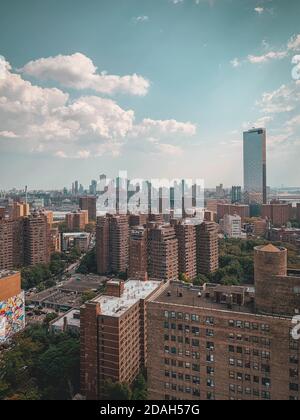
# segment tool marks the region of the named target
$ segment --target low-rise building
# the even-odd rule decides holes
[[[21,289],[21,277],[20,272],[4,270],[0,270],[0,344],[5,342],[15,334],[21,331],[25,328],[25,302],[24,293]]]

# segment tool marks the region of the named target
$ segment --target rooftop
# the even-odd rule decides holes
[[[199,308],[237,312],[246,313],[250,314],[255,313],[253,303],[251,299],[254,295],[254,290],[253,286],[236,286],[208,285],[204,288],[190,285],[186,285],[178,282],[171,282],[168,288],[164,289],[160,294],[153,299],[153,301],[167,304],[180,305]],[[228,304],[232,295],[241,295],[244,303],[240,305],[235,303]],[[216,293],[219,295],[220,301],[216,301]]]
[[[128,280],[124,285],[124,292],[122,297],[115,297],[104,295],[99,296],[94,299],[93,302],[98,302],[101,306],[101,311],[102,315],[118,317],[122,316],[128,309],[137,303],[140,299],[145,299],[153,293],[161,285],[161,281],[155,280],[144,281],[134,280]]]
[[[72,309],[59,318],[50,323],[52,327],[55,327],[61,329],[63,329],[64,325],[64,320],[66,317],[68,326],[71,326],[80,328],[80,311],[75,309],[75,310]]]
[[[269,244],[258,248],[260,251],[272,253],[279,253],[283,251],[283,248],[280,248],[275,246],[271,244]]]
[[[1,279],[14,275],[19,273],[17,271],[9,270],[0,270],[0,279]]]

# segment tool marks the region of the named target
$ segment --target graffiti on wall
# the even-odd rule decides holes
[[[5,341],[16,333],[20,331],[25,328],[25,300],[24,291],[22,293],[5,301],[0,301],[0,343]]]

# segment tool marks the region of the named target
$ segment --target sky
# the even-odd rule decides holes
[[[300,186],[299,156],[300,144],[300,2],[296,0],[28,0],[1,0],[0,7],[0,190],[9,188],[50,189],[68,187],[77,179],[86,187],[103,172],[114,178],[120,170],[127,170],[129,178],[203,178],[208,188],[222,183],[226,186],[243,185],[242,136],[244,130],[254,127],[266,127],[268,135],[268,186]]]

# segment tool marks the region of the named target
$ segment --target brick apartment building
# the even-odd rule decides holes
[[[147,303],[148,381],[149,399],[165,400],[298,400],[300,396],[299,388],[300,344],[292,338],[291,331],[293,327],[292,317],[300,311],[300,273],[287,271],[287,250],[270,245],[255,248],[255,279],[256,293],[253,287],[207,285],[202,288],[184,286],[179,283],[171,282]]]
[[[21,219],[13,220],[4,218],[0,218],[0,269],[4,269],[11,270],[22,265],[24,260],[23,230],[23,220]]]
[[[129,277],[133,279],[146,279],[148,271],[148,233],[147,229],[142,226],[138,226],[130,230],[129,245]]]
[[[88,223],[95,222],[97,217],[97,212],[96,208],[97,204],[97,197],[93,196],[85,196],[79,198],[79,206],[81,210],[85,210],[88,211]]]
[[[75,212],[66,214],[66,221],[67,229],[72,232],[80,232],[84,231],[86,226],[89,222],[88,210],[83,210]]]
[[[85,304],[81,309],[80,321],[81,337],[81,393],[89,400],[105,399],[105,384],[107,380],[123,383],[131,384],[147,363],[147,334],[146,313],[148,300],[155,295],[162,285],[160,281],[144,281],[130,280],[125,283],[121,281],[108,281],[106,293]]]
[[[176,237],[178,241],[178,267],[179,273],[186,274],[189,279],[194,280],[197,275],[197,257],[196,234],[196,225],[186,222],[175,222],[175,229]]]
[[[23,219],[24,237],[24,261],[25,265],[32,266],[39,264],[48,264],[50,261],[50,231],[48,222],[47,218],[44,214],[38,213],[34,213],[28,217]]]
[[[271,222],[275,227],[279,227],[286,226],[288,222],[292,219],[292,215],[293,209],[291,204],[279,203],[275,202],[277,203],[265,204],[267,205],[262,205],[262,217],[271,221]]]
[[[237,215],[241,217],[242,221],[242,223],[244,223],[246,219],[250,217],[250,209],[249,205],[237,204],[218,204],[217,207],[217,220],[219,221],[225,218],[223,217],[227,214],[232,216]]]
[[[218,230],[218,225],[213,222],[205,222],[201,224],[196,226],[197,260],[197,273],[206,275],[214,272],[218,270],[219,266],[219,253]]]
[[[128,261],[129,255],[128,256],[129,241],[129,230],[128,219],[126,215],[109,215],[97,218],[96,237],[96,249],[98,272],[100,274],[108,273],[112,272],[117,273],[126,272],[128,268]]]
[[[167,280],[177,279],[179,274],[178,267],[178,241],[176,237],[175,230],[171,225],[159,225],[154,223],[151,227],[149,223],[148,236],[148,273],[149,277]]]

